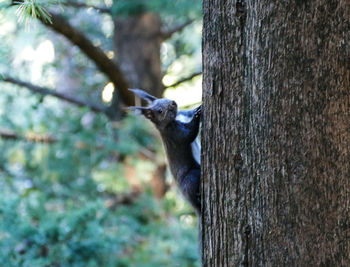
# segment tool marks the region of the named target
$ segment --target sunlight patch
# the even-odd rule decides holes
[[[113,83],[109,82],[104,88],[102,92],[102,98],[103,102],[107,103],[111,102],[113,97],[114,87]]]

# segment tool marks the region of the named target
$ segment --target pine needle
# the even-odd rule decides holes
[[[16,11],[16,12],[19,22],[21,22],[25,21],[25,24],[28,24],[30,18],[38,19],[38,18],[46,22],[52,23],[51,16],[48,11],[44,6],[42,3],[39,3],[35,0],[26,0],[22,1],[18,1],[13,3],[19,6],[18,7]],[[45,5],[49,5],[51,3],[47,2],[46,1]]]

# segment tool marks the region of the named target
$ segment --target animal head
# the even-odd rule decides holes
[[[167,126],[170,122],[174,121],[177,115],[177,106],[176,102],[165,98],[157,98],[149,94],[142,90],[138,89],[129,89],[141,98],[145,100],[150,104],[146,107],[128,107],[132,109],[140,110],[143,115],[147,118],[151,120],[158,128],[163,128]]]

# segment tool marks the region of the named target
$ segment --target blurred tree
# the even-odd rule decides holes
[[[76,105],[89,107],[92,111],[104,113],[112,119],[120,117],[121,100],[127,105],[132,105],[134,101],[127,88],[142,88],[149,91],[154,95],[161,96],[165,87],[162,83],[163,74],[160,57],[161,51],[161,43],[193,22],[193,18],[200,18],[198,1],[190,6],[184,1],[179,1],[175,4],[169,1],[141,1],[137,0],[129,1],[114,1],[111,8],[71,1],[61,3],[70,7],[95,9],[99,12],[112,16],[114,24],[114,46],[115,56],[110,51],[110,57],[98,46],[94,45],[87,35],[58,13],[47,9],[43,4],[28,0],[11,2],[15,5],[20,5],[20,9],[25,11],[33,16],[32,10],[36,10],[36,17],[47,27],[64,36],[72,43],[78,46],[83,53],[106,75],[116,88],[113,92],[112,103],[107,109],[97,103],[91,103],[72,96],[78,94],[80,90],[79,85],[79,76],[71,77],[71,61],[69,57],[61,61],[66,63],[62,68],[61,76],[57,81],[61,92],[57,92],[28,83],[7,75],[3,77],[4,81],[27,87],[31,91],[45,95],[52,95]],[[165,171],[161,177],[159,171],[164,168],[159,168],[154,180],[159,183],[152,183],[158,191],[166,192]],[[162,12],[170,23],[178,26],[164,27],[161,18]],[[86,20],[85,14],[78,22]],[[190,75],[191,79],[196,75]]]
[[[349,252],[350,190],[349,184],[350,170],[350,70],[349,65],[350,53],[350,6],[348,0],[332,1],[325,0],[305,1],[235,1],[205,0],[203,8],[204,16],[203,43],[204,88],[203,153],[202,165],[203,175],[203,266],[350,266]]]
[[[71,66],[68,59],[61,73],[65,74],[57,83],[61,92],[50,93],[50,90],[7,76],[3,77],[4,81],[27,87],[34,92],[45,95],[49,94],[78,105],[89,107],[92,111],[104,113],[112,119],[121,118],[121,101],[127,105],[132,105],[134,101],[133,97],[127,89],[132,88],[142,88],[157,96],[161,96],[165,87],[162,83],[163,72],[161,66],[161,43],[193,22],[193,18],[200,19],[199,0],[190,5],[182,0],[176,2],[152,0],[153,1],[128,0],[114,1],[111,8],[71,1],[60,3],[69,7],[94,9],[104,14],[108,14],[113,18],[114,30],[113,45],[115,53],[108,55],[98,46],[94,45],[87,35],[75,26],[67,19],[56,11],[47,10],[44,5],[31,0],[11,2],[15,5],[20,5],[20,9],[32,16],[35,9],[37,17],[45,26],[66,37],[69,41],[77,46],[108,78],[114,85],[112,103],[107,109],[97,103],[90,103],[72,96],[79,93],[79,77],[70,78]],[[153,183],[156,190],[166,192],[165,171],[161,177],[158,171],[155,175],[157,183]],[[170,24],[176,24],[176,26],[164,26],[161,19],[162,14]],[[86,13],[79,22],[86,20]],[[190,75],[191,79],[196,75]]]
[[[106,6],[100,1],[54,3],[27,0],[12,2],[16,5],[9,8],[7,2],[0,11],[0,79],[7,83],[2,83],[0,101],[0,186],[2,190],[0,197],[0,266],[170,266],[175,262],[181,266],[198,266],[195,222],[192,211],[178,196],[176,192],[168,192],[162,201],[156,201],[148,191],[150,185],[155,196],[163,198],[166,192],[164,160],[156,134],[143,119],[125,116],[119,121],[121,107],[135,102],[127,90],[130,86],[150,89],[157,88],[159,95],[166,86],[160,83],[164,73],[172,72],[171,67],[182,60],[176,80],[186,80],[187,74],[198,73],[199,61],[193,57],[194,51],[199,51],[200,31],[195,31],[198,37],[195,45],[192,38],[183,40],[183,36],[194,35],[188,28],[180,34],[171,34],[177,32],[193,19],[200,20],[199,9],[192,2],[191,9],[181,1],[162,3],[151,0],[140,5],[133,1],[129,1],[135,12],[127,13],[121,0]],[[144,44],[140,46],[134,32],[119,41],[130,42],[121,48],[134,47],[125,52],[120,52],[112,33],[118,34],[113,28],[137,19],[150,16],[159,20],[162,37],[150,35]],[[33,23],[27,31],[23,24],[14,23],[15,9],[21,18],[26,12],[40,20],[42,25]],[[112,105],[107,106],[101,100],[101,93],[113,93]],[[149,45],[154,49],[150,52],[137,51]],[[187,27],[198,28],[198,23],[194,22]],[[140,65],[135,61],[140,52]],[[160,44],[172,35],[165,45]],[[114,83],[116,90],[111,87],[109,83]],[[129,61],[124,53],[130,53]],[[19,90],[20,86],[29,90]],[[65,8],[63,13],[60,6]]]
[[[33,0],[13,1],[11,5],[20,5],[20,10],[25,10],[23,16],[28,12],[30,16],[37,13],[36,17],[47,27],[64,36],[81,50],[88,58],[94,62],[101,72],[105,74],[114,85],[116,89],[113,95],[112,105],[105,113],[114,119],[120,108],[118,93],[123,103],[131,106],[134,102],[133,95],[127,90],[132,87],[140,87],[156,96],[161,96],[165,87],[162,83],[163,72],[161,66],[161,43],[192,23],[196,19],[200,19],[200,1],[195,1],[190,4],[183,0],[174,1],[142,0],[115,0],[111,8],[85,4],[85,3],[70,1],[60,3],[71,7],[95,9],[99,12],[111,15],[114,23],[114,46],[116,56],[112,55],[108,56],[100,47],[94,45],[85,33],[79,30],[62,15],[54,11],[48,10]],[[171,25],[164,26],[161,17],[163,12]],[[191,79],[195,75],[190,75]]]

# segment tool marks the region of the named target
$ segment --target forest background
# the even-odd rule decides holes
[[[152,125],[141,117],[125,113],[123,108],[133,101],[116,76],[121,75],[128,85],[145,89],[158,96],[165,96],[177,101],[180,107],[189,108],[201,102],[201,1],[114,0],[64,1],[56,2],[27,0],[18,2],[0,1],[0,198],[0,266],[198,266],[197,221],[193,210],[181,197],[166,167],[165,156],[158,134]],[[142,39],[147,30],[141,28],[140,32],[132,32],[130,25],[146,25],[151,24],[151,34]],[[107,73],[116,66],[120,73]],[[142,53],[141,47],[151,47]]]

